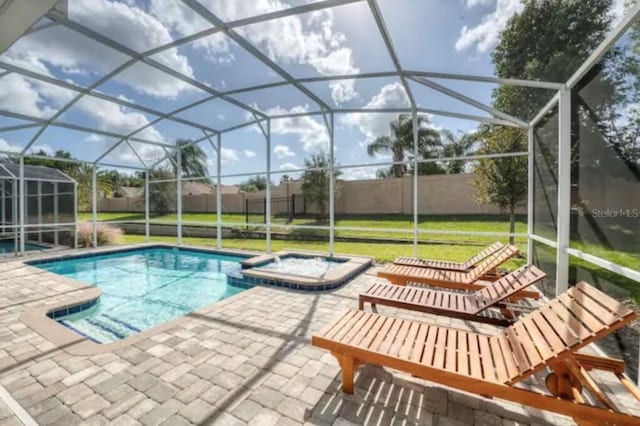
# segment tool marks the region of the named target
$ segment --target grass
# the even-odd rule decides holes
[[[358,255],[372,257],[378,262],[391,262],[400,256],[413,256],[413,245],[405,243],[394,243],[376,244],[353,242],[335,242],[335,249],[336,253]],[[422,244],[417,247],[419,257],[460,261],[466,260],[478,251],[478,246],[460,245],[430,245]],[[272,250],[277,251],[287,249],[294,249],[324,252],[329,252],[329,243],[324,241],[284,240],[272,240]],[[265,251],[267,245],[263,239],[234,239],[224,238],[223,243],[224,248],[234,248],[248,250]],[[208,238],[183,237],[183,243],[188,245],[215,246],[217,240]],[[145,240],[144,236],[136,235],[126,235],[124,241],[128,244],[141,243]],[[176,237],[169,237],[151,236],[151,242],[176,243]],[[506,267],[511,268],[520,266],[524,263],[524,259],[516,259],[509,262]]]
[[[412,239],[413,225],[413,217],[409,215],[348,215],[350,216],[336,216],[335,223],[337,227],[378,229],[381,231],[338,230],[335,235],[343,237],[372,237],[388,239]],[[419,217],[418,229],[426,231],[504,232],[509,232],[508,218],[504,216],[488,215],[475,215],[471,216],[459,215],[424,215]],[[492,242],[496,237],[450,235],[440,234],[421,234],[421,239],[430,240],[464,242],[483,244]],[[215,213],[184,213],[182,217],[183,223],[212,224],[217,220]],[[123,221],[144,220],[144,214],[128,213],[100,213],[97,218],[101,221]],[[273,217],[274,232],[295,232],[310,235],[316,234],[324,235],[327,231],[315,230],[301,230],[293,231],[278,227],[277,224],[286,224],[281,217]],[[222,214],[222,223],[244,224],[246,220],[245,214],[228,214]],[[299,226],[321,225],[312,217],[295,218],[289,225]],[[166,223],[176,223],[178,217],[174,214],[153,217],[151,221]],[[523,217],[519,217],[516,223],[516,233],[526,233],[527,224]],[[257,224],[264,223],[263,215],[249,215],[250,223]],[[90,213],[79,213],[79,220],[93,220]],[[407,233],[389,232],[384,229],[403,230]]]

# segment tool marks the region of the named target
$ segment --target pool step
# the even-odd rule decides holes
[[[115,318],[112,316],[106,314],[102,314],[101,317],[106,318],[111,321],[124,327],[127,329],[136,333],[140,332],[142,331],[138,328],[122,320]]]
[[[128,323],[110,315],[102,314],[92,318],[85,318],[74,321],[61,321],[64,325],[83,335],[101,343],[105,343],[122,339],[141,331],[140,329]]]
[[[106,320],[105,322],[103,316],[98,316],[97,318],[93,318],[89,319],[89,318],[84,319],[84,321],[92,326],[112,335],[118,339],[122,339],[126,337],[126,334],[123,334],[117,327],[113,327],[113,324],[109,324]]]

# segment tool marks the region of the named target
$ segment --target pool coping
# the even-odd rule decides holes
[[[322,256],[327,257],[326,253],[286,250],[268,255],[259,252],[235,249],[220,249],[209,247],[186,245],[176,245],[157,243],[142,243],[130,245],[89,249],[76,249],[70,252],[41,254],[21,261],[24,267],[36,269],[38,273],[49,274],[58,281],[75,287],[77,292],[55,303],[46,304],[46,300],[39,305],[21,312],[19,318],[24,324],[57,347],[72,355],[88,356],[108,353],[131,346],[141,341],[168,330],[195,316],[204,316],[242,297],[248,297],[254,292],[259,291],[261,286],[294,288],[266,282],[250,283],[246,290],[234,295],[120,340],[108,343],[97,343],[49,317],[48,313],[92,302],[99,298],[103,292],[97,287],[85,284],[67,277],[44,270],[34,265],[51,261],[90,257],[117,252],[123,252],[155,247],[176,248],[217,254],[240,255],[248,259],[268,257],[261,260],[265,262],[285,253],[291,255]],[[344,264],[350,266],[346,274],[340,279],[329,282],[313,291],[331,290],[344,284],[372,264],[372,259],[358,256],[339,255],[335,258],[350,258],[354,262],[348,261]],[[251,277],[250,279],[274,281],[274,278]],[[286,281],[292,281],[291,276],[287,274]]]
[[[19,319],[26,325],[56,346],[70,354],[86,356],[108,353],[133,345],[145,339],[168,330],[185,321],[191,316],[205,315],[224,305],[232,302],[239,297],[251,293],[259,288],[249,288],[242,292],[183,315],[120,340],[108,343],[96,343],[59,323],[47,315],[48,313],[91,302],[99,298],[102,292],[99,288],[79,282],[70,278],[41,269],[34,266],[41,262],[98,256],[116,252],[125,252],[139,249],[159,247],[170,248],[178,248],[211,253],[248,256],[254,256],[260,253],[244,250],[207,248],[201,246],[161,244],[155,243],[143,243],[123,246],[88,249],[78,249],[68,252],[31,257],[20,262],[26,267],[37,269],[38,273],[50,274],[56,279],[77,288],[76,293],[53,304],[43,304],[21,312]]]
[[[52,311],[66,308],[93,301],[100,297],[102,291],[96,287],[85,290],[80,290],[79,294],[58,303],[45,306],[40,306],[23,312],[20,316],[20,320],[29,327],[56,346],[70,354],[86,356],[104,354],[128,347],[153,336],[168,330],[186,321],[193,316],[203,316],[227,304],[232,302],[240,296],[250,293],[258,288],[250,288],[240,293],[208,305],[204,307],[127,337],[123,339],[108,343],[95,343],[89,338],[81,335],[69,328],[48,317],[47,313]]]

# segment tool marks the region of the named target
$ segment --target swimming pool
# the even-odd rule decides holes
[[[14,254],[16,246],[15,240],[11,239],[2,239],[0,242],[0,256],[11,254]],[[47,247],[35,244],[27,243],[25,245],[25,251],[37,251],[46,249]]]
[[[98,343],[106,343],[119,340],[186,314],[215,302],[244,291],[247,287],[239,287],[228,284],[227,273],[240,269],[244,257],[195,250],[164,247],[153,247],[111,253],[102,255],[41,262],[31,262],[33,266],[100,288],[102,295],[95,304],[87,304],[50,314],[56,321]]]
[[[345,262],[344,260],[333,260],[323,257],[308,257],[286,256],[281,258],[277,257],[272,261],[263,265],[253,268],[256,270],[268,271],[306,277],[318,278],[322,277],[329,271]]]

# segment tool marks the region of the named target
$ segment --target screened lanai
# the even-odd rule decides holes
[[[29,165],[20,167],[16,164],[6,163],[0,165],[0,255],[5,256],[29,251],[34,252],[55,248],[76,247],[75,236],[75,228],[77,221],[76,182],[58,169],[46,167]]]
[[[638,55],[640,7],[636,2],[608,2],[611,9],[585,44],[563,53],[563,46],[548,46],[558,55],[540,67],[533,56],[545,49],[511,60],[496,45],[507,20],[524,8],[520,1],[466,2],[445,7],[435,1],[349,0],[241,2],[193,0],[139,1],[6,1],[0,5],[0,149],[17,182],[4,192],[29,199],[26,159],[50,160],[58,150],[72,154],[58,162],[83,165],[81,177],[73,176],[84,195],[75,202],[83,223],[90,225],[93,246],[99,246],[101,226],[117,227],[126,235],[123,244],[154,241],[256,250],[268,253],[307,242],[306,248],[330,255],[378,245],[380,254],[422,256],[428,249],[458,258],[464,250],[498,240],[518,244],[527,261],[548,273],[544,294],[552,298],[581,281],[593,283],[618,300],[640,306],[640,156]],[[636,381],[640,348],[637,328],[629,328],[602,349],[626,360]],[[115,171],[135,182],[137,196],[115,198],[104,186],[105,176]],[[401,154],[382,147],[404,119],[410,132]],[[29,242],[31,228],[40,225],[20,214],[10,227],[16,241]],[[543,22],[532,20],[530,33],[564,32],[579,40],[572,27],[546,29]],[[462,22],[450,44],[430,42],[433,34],[449,34],[455,22]],[[55,215],[47,227],[78,227],[80,220],[66,221]],[[463,136],[481,130],[484,136],[461,149]],[[427,149],[433,131],[451,142]],[[201,167],[193,165],[194,146],[199,154]],[[15,245],[16,253],[27,254],[25,246]],[[495,187],[510,187],[507,196]]]

